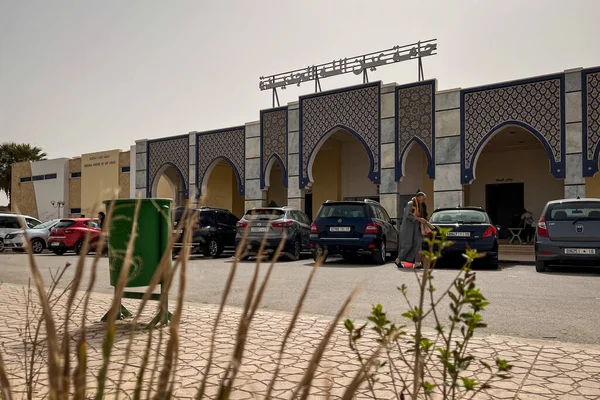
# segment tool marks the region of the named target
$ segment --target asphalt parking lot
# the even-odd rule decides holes
[[[489,325],[483,333],[561,341],[600,344],[600,269],[573,268],[565,267],[553,269],[545,273],[536,273],[534,266],[502,263],[500,270],[477,269],[477,284],[491,303],[483,316]],[[398,270],[391,260],[384,266],[376,266],[360,262],[350,264],[338,259],[330,259],[317,273],[303,308],[305,313],[332,317],[354,287],[359,286],[360,290],[348,312],[350,318],[363,319],[368,315],[373,304],[382,304],[392,320],[402,322],[401,314],[408,309],[396,287],[404,283],[413,297],[417,292],[417,279],[413,270]],[[185,299],[190,302],[215,304],[219,302],[226,279],[234,262],[233,258],[227,254],[217,260],[193,256],[188,266]],[[281,261],[276,264],[262,303],[263,309],[292,312],[314,263],[309,257],[297,261]],[[29,269],[26,254],[0,253],[0,282],[28,285]],[[239,263],[228,305],[243,306],[246,290],[255,270],[255,262],[251,260]],[[46,253],[35,258],[45,278],[49,281],[49,271],[77,260],[75,255],[56,256]],[[101,258],[95,291],[106,293],[113,292],[109,283],[108,258]],[[443,268],[435,271],[435,284],[440,290],[447,287],[458,272],[458,268]],[[75,270],[71,267],[64,280],[64,286]],[[261,265],[260,276],[264,277],[267,262]],[[433,321],[428,321],[428,325],[433,327]]]

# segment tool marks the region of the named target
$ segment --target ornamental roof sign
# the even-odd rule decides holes
[[[302,82],[315,81],[315,91],[320,91],[320,86],[319,80],[333,76],[351,73],[358,75],[363,75],[363,83],[368,82],[367,71],[375,71],[378,67],[390,64],[417,59],[419,60],[419,80],[422,80],[422,69],[421,58],[436,55],[437,47],[436,39],[432,39],[402,46],[395,46],[390,49],[338,60],[327,63],[312,66],[283,73],[260,77],[259,87],[261,91],[272,89],[274,91],[278,88],[284,89],[288,86],[295,85],[300,86]]]

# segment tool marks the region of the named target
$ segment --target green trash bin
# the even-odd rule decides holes
[[[172,199],[157,198],[149,199],[120,199],[104,201],[107,210],[112,207],[111,223],[108,229],[109,268],[110,282],[111,286],[116,287],[123,265],[127,249],[131,236],[137,202],[140,202],[138,216],[137,236],[135,240],[132,255],[132,260],[127,281],[125,287],[136,287],[149,286],[163,256],[167,250],[170,235],[172,231],[171,216],[171,209]],[[140,299],[143,294],[135,292],[124,292],[123,297]],[[118,318],[123,318],[131,316],[130,312],[122,307]],[[160,295],[154,294],[152,299],[157,301]],[[171,264],[171,257],[167,258]]]

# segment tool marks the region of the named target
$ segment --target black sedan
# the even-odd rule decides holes
[[[447,235],[447,239],[454,242],[452,245],[444,249],[442,253],[442,259],[452,259],[456,256],[464,254],[467,248],[476,250],[480,253],[486,253],[486,257],[475,262],[478,263],[483,262],[491,268],[498,269],[498,244],[497,229],[492,223],[487,213],[482,208],[476,207],[457,207],[455,208],[443,208],[435,210],[432,214],[429,221],[434,227],[447,228],[453,229]],[[428,250],[428,245],[424,241],[423,248]],[[464,257],[460,263],[464,262]]]

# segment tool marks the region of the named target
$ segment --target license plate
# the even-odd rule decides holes
[[[350,232],[351,228],[349,227],[330,227],[330,231],[333,232]]]
[[[60,243],[58,242],[54,242],[50,243],[51,248],[52,247],[55,247],[59,246]]]
[[[596,250],[594,249],[574,249],[570,248],[572,249],[564,249],[564,253],[566,254],[570,254],[589,255],[594,255],[596,254]]]
[[[253,227],[252,229],[251,227],[251,232],[267,232],[268,228],[266,227]]]
[[[470,237],[472,233],[468,232],[454,232],[452,231],[447,233],[447,237]]]

